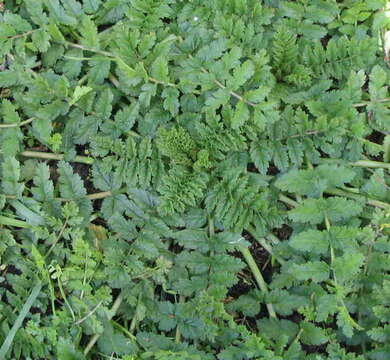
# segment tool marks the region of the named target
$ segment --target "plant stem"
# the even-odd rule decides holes
[[[0,124],[0,129],[3,128],[9,128],[20,127],[28,124],[32,122],[35,118],[32,118],[28,119],[19,123],[2,124]]]
[[[258,105],[245,99],[240,95],[237,93],[233,91],[228,90],[230,95],[250,106],[252,107],[256,107]],[[215,78],[214,82],[217,86],[224,90],[226,89],[226,86],[216,79]],[[210,72],[206,69],[203,67],[200,69],[205,73],[210,74]],[[191,57],[192,59],[192,56]]]
[[[29,31],[28,31],[24,33],[12,36],[13,37],[8,37],[9,40],[12,40],[24,37],[30,35],[39,29],[34,29]]]
[[[109,73],[108,78],[115,87],[120,88],[120,83],[118,79],[111,73]]]
[[[92,200],[103,199],[115,195],[110,191],[103,191],[105,192],[100,192],[96,193],[88,194],[85,196],[86,198]],[[62,202],[71,201],[74,199],[68,199],[58,197],[54,199]],[[5,195],[6,199],[16,199],[16,196],[12,195]],[[16,225],[16,222],[14,226],[17,226],[22,227],[24,226]],[[124,191],[123,189],[119,191],[120,193]],[[11,223],[9,224],[8,223],[4,225],[12,225]],[[0,219],[0,223],[1,225],[1,221]],[[11,218],[6,218],[9,219]],[[18,221],[20,220],[15,220]]]
[[[384,209],[388,209],[390,206],[388,203],[376,200],[370,199],[368,199],[364,196],[360,194],[352,193],[339,189],[329,189],[325,191],[327,194],[345,197],[348,198],[363,201],[367,204],[376,207]]]
[[[209,217],[208,225],[209,227],[209,236],[213,236],[215,234],[214,223],[214,219],[211,217]]]
[[[179,328],[177,325],[176,329],[175,338],[175,343],[178,344],[180,343],[181,339],[181,333]],[[182,295],[180,295],[179,299],[179,303],[184,303],[185,301],[185,297]]]
[[[64,160],[64,155],[62,154],[56,154],[44,152],[32,151],[24,151],[20,153],[21,156],[34,158],[38,158],[52,160]],[[77,156],[70,162],[75,162],[82,163],[90,165],[94,162],[94,159],[89,157],[83,156]]]
[[[289,348],[290,349],[292,345],[293,345],[298,342],[301,335],[303,331],[302,327],[298,332],[296,336],[292,342],[290,343]]]
[[[113,320],[111,320],[111,322],[113,325],[115,327],[122,331],[122,332],[130,338],[135,341],[136,339],[136,337],[128,330],[123,326],[121,325],[117,322]]]
[[[384,155],[383,160],[384,158],[384,162],[389,163],[390,161],[390,135],[386,135],[383,143]]]
[[[0,216],[0,225],[12,226],[16,227],[25,228],[31,228],[32,226],[26,222],[24,221],[19,220],[3,216]]]
[[[282,194],[278,196],[280,201],[285,203],[293,207],[297,207],[299,204],[299,203],[286,196]]]
[[[268,288],[266,283],[253,257],[248,248],[244,247],[240,247],[240,250],[252,273],[259,287],[264,294],[268,294]],[[273,308],[272,304],[266,304],[267,309],[270,317],[273,318],[277,318],[276,314]]]
[[[247,230],[256,241],[273,257],[281,264],[283,264],[284,260],[274,254],[273,251],[272,246],[267,242],[265,238],[260,237],[256,235],[256,230],[252,225],[248,226]],[[273,234],[269,234],[265,237],[269,237],[273,236],[279,243],[279,239],[277,239]],[[276,243],[277,243],[273,238],[272,240]]]
[[[129,67],[121,58],[113,53],[92,48],[87,47],[83,45],[70,42],[66,42],[65,45],[72,47],[102,55],[110,58],[114,61],[122,63],[124,66]],[[154,83],[172,87],[177,87],[177,85],[173,83],[166,82],[158,80],[148,75],[147,80]],[[119,88],[119,82],[114,76],[110,74],[109,79],[114,85],[115,86]]]
[[[73,321],[75,321],[75,317],[74,312],[68,301],[63,288],[62,283],[60,279],[60,277],[58,277],[57,280],[59,288],[61,295],[71,314]]]
[[[357,103],[352,106],[356,107],[364,107],[368,105],[378,103],[382,103],[389,102],[390,100],[390,98],[383,98],[385,99],[373,100],[375,101],[370,101],[359,103]]]
[[[114,194],[110,191],[104,191],[106,192],[102,192],[91,194],[86,195],[87,198],[91,200],[104,199],[104,198],[112,196]]]
[[[357,167],[376,168],[384,168],[390,170],[390,163],[381,162],[377,161],[365,160],[359,160],[361,161],[356,161],[358,162],[351,163],[351,165]]]
[[[116,56],[112,53],[108,52],[93,48],[90,48],[83,45],[70,42],[64,42],[66,43],[62,43],[62,44],[75,48],[80,49],[84,51],[87,51],[102,55],[108,57],[115,58]]]
[[[31,293],[24,304],[21,310],[12,327],[9,331],[0,349],[0,359],[5,359],[8,352],[12,344],[14,338],[18,330],[22,325],[24,320],[28,314],[31,308],[38,296],[42,288],[41,281],[35,285]]]
[[[108,320],[111,320],[112,318],[116,313],[123,300],[123,296],[121,292],[116,299],[110,311],[111,313]],[[90,340],[84,350],[84,355],[87,355],[97,341],[101,335],[102,334],[95,334]]]
[[[68,218],[66,218],[62,227],[58,235],[48,251],[44,257],[44,258],[48,257],[48,256],[53,250],[55,246],[62,236],[66,228],[68,222]]]
[[[334,264],[335,258],[334,249],[331,243],[330,246],[330,268],[333,276],[334,284],[334,285],[337,290],[338,286],[338,282],[335,269],[334,268]],[[340,297],[339,296],[339,300],[341,304],[341,305],[345,310],[348,315],[349,319],[352,323],[352,325],[355,329],[362,330],[364,329],[350,316],[349,311],[345,303],[344,298]],[[325,220],[326,230],[329,232],[331,228],[331,225],[328,218],[326,217],[325,216]]]
[[[95,311],[101,306],[102,302],[101,300],[91,311],[82,318],[74,322],[74,325],[79,325],[91,316],[92,316]]]

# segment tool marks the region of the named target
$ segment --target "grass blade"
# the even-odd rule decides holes
[[[27,300],[23,306],[16,320],[4,341],[0,349],[0,359],[4,359],[12,343],[17,331],[22,325],[25,318],[28,314],[32,306],[39,294],[43,285],[39,282],[33,289]]]
[[[12,218],[3,216],[0,216],[0,225],[11,226],[23,228],[30,228],[31,226],[31,225],[27,223],[27,222]]]

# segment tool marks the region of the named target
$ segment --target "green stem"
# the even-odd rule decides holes
[[[383,143],[384,155],[384,157],[383,158],[385,163],[389,163],[390,161],[390,135],[386,135]]]
[[[68,46],[86,51],[92,52],[98,54],[111,58],[114,61],[119,62],[130,69],[130,67],[119,57],[113,53],[92,48],[83,45],[70,42],[69,42],[64,43]],[[154,83],[172,87],[177,87],[177,85],[172,83],[160,81],[150,76],[147,76],[147,80]],[[109,80],[117,87],[119,87],[119,82],[114,80],[114,79],[113,75],[109,76]],[[132,68],[131,71],[135,71]]]
[[[252,273],[259,287],[263,293],[268,294],[268,288],[266,283],[253,257],[248,248],[244,247],[240,247],[240,250]],[[270,317],[273,318],[277,318],[276,314],[273,308],[272,304],[266,304],[267,309]]]
[[[383,98],[385,99],[373,100],[375,101],[370,101],[359,103],[357,103],[352,106],[356,107],[364,107],[368,105],[378,103],[382,103],[389,102],[390,100],[390,98]]]
[[[32,151],[24,151],[19,154],[22,156],[27,157],[44,159],[51,160],[64,160],[65,155],[61,154],[56,154],[44,152]],[[77,156],[73,159],[69,161],[74,162],[82,163],[90,165],[94,163],[94,159],[89,157],[83,156]]]
[[[97,310],[101,305],[103,301],[100,301],[97,305],[82,318],[76,321],[74,321],[74,325],[79,325],[86,320],[96,312]]]
[[[34,29],[29,31],[28,31],[24,33],[15,35],[7,38],[10,40],[12,40],[28,36],[32,34],[38,30],[40,29]]]
[[[110,311],[110,315],[108,320],[111,320],[112,318],[116,313],[123,300],[123,296],[121,292],[116,299]],[[90,340],[84,350],[84,355],[87,355],[92,348],[95,344],[101,335],[102,334],[95,334]]]
[[[246,229],[257,242],[273,257],[282,265],[284,262],[284,260],[274,254],[272,247],[266,240],[266,239],[262,237],[259,237],[256,233],[256,229],[252,226],[251,225]],[[274,235],[270,233],[265,237],[273,237],[272,240],[276,243],[281,242]]]
[[[63,225],[58,235],[48,251],[45,256],[45,258],[48,257],[48,256],[53,250],[58,241],[60,240],[66,228],[68,221],[68,216],[65,220]]]
[[[366,160],[367,159],[356,161],[357,162],[346,163],[338,159],[332,159],[324,158],[320,160],[320,163],[334,163],[343,165],[349,165],[354,167],[375,168],[382,168],[390,170],[390,163],[382,162],[378,161]]]
[[[112,53],[108,52],[93,48],[87,47],[83,45],[70,42],[64,42],[66,43],[62,43],[62,44],[75,48],[80,49],[84,51],[87,51],[105,56],[107,57],[116,58],[116,56]]]
[[[12,226],[16,227],[25,228],[31,228],[32,226],[26,222],[19,220],[3,216],[0,216],[0,225]]]
[[[35,119],[33,118],[29,118],[31,119],[28,119],[19,123],[2,124],[0,124],[0,129],[3,128],[9,128],[20,127],[26,125],[30,123]]]
[[[279,196],[279,200],[282,202],[287,203],[285,204],[292,206],[292,207],[296,207],[300,204],[299,203],[286,196],[282,194],[280,195]]]
[[[108,78],[115,87],[120,88],[120,83],[119,81],[113,74],[109,73]]]
[[[42,284],[40,283],[36,284],[31,293],[27,299],[21,310],[19,314],[8,333],[0,349],[0,359],[5,359],[8,352],[12,344],[14,338],[17,332],[22,325],[24,320],[28,314],[31,308],[38,296],[42,288]]]
[[[91,194],[86,195],[87,198],[91,200],[104,199],[104,198],[112,196],[114,194],[110,191],[104,191],[106,192],[102,192]]]
[[[390,170],[390,163],[381,162],[377,161],[365,160],[361,160],[350,164],[353,166],[357,167],[376,168],[382,168]]]
[[[115,195],[110,191],[103,191],[105,192],[101,192],[89,194],[85,196],[88,199],[92,200],[103,199]],[[54,199],[60,201],[62,202],[71,201],[74,199],[56,198]],[[6,199],[12,199],[10,200],[16,199],[16,196],[12,195],[5,195]],[[118,193],[122,193],[125,192],[125,189],[121,189]],[[22,227],[24,226],[16,225],[16,222],[14,226],[17,226]],[[12,224],[6,224],[9,225],[14,225]],[[0,223],[1,225],[1,221],[0,219]],[[24,227],[28,227],[30,226],[26,226]],[[19,220],[15,220],[18,221],[19,223]]]
[[[357,200],[359,201],[363,201],[368,205],[384,209],[388,209],[390,206],[388,203],[376,200],[370,199],[368,199],[364,196],[360,194],[352,193],[339,189],[329,189],[325,191],[327,194],[339,196]]]
[[[112,325],[121,331],[130,338],[135,341],[136,339],[136,338],[131,332],[114,320],[111,320]]]
[[[181,333],[179,328],[177,325],[176,329],[175,338],[175,343],[178,344],[180,343],[181,339]],[[184,303],[185,301],[185,297],[182,295],[180,295],[179,299],[179,303]]]
[[[360,194],[360,190],[358,188],[354,188],[345,186],[341,186],[340,189],[346,191],[350,193],[359,194]]]
[[[331,261],[330,266],[333,276],[334,284],[337,290],[338,286],[338,282],[335,269],[334,268],[334,264],[335,258],[334,249],[331,243],[330,246],[330,253]],[[358,330],[363,330],[363,326],[362,328],[350,315],[347,307],[342,297],[339,297],[339,302],[340,300],[341,305],[345,310],[348,315],[353,327]],[[331,225],[328,218],[326,216],[325,218],[325,223],[327,231],[329,232],[331,228]]]
[[[214,219],[211,217],[209,217],[208,225],[209,227],[209,236],[213,236],[215,233],[214,223]]]
[[[292,345],[293,345],[298,342],[303,331],[302,327],[298,332],[296,336],[292,342],[290,343],[289,348],[290,349]]]
[[[278,238],[271,232],[272,233],[267,234],[266,237],[267,238],[275,244],[279,244],[280,243],[280,239]]]
[[[52,280],[49,275],[47,275],[47,279],[49,288],[51,303],[52,312],[54,317],[57,317],[55,305],[55,302],[56,298],[53,284]]]
[[[62,297],[71,314],[73,320],[75,323],[75,315],[73,310],[68,301],[63,288],[62,283],[60,279],[60,277],[59,276],[57,280],[59,288]]]
[[[228,89],[229,92],[230,96],[231,96],[243,102],[252,107],[256,107],[258,105],[254,103],[250,101],[249,101],[244,98],[239,94],[233,91]],[[214,82],[218,87],[224,90],[226,90],[227,88],[225,85],[216,79],[215,78]],[[206,74],[210,74],[210,73],[206,68],[202,67],[201,66],[201,71]],[[191,55],[188,56],[192,59],[193,59],[193,56]]]

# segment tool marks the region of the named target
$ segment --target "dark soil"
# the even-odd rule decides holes
[[[277,175],[280,171],[279,170],[276,166],[272,165],[270,165],[267,171],[267,175],[273,176]]]
[[[367,141],[368,140],[375,143],[382,145],[385,137],[385,134],[382,133],[378,131],[374,131],[367,137]]]
[[[274,233],[277,238],[282,241],[285,240],[289,239],[293,230],[292,229],[292,228],[285,224],[283,224],[282,227],[274,230]]]

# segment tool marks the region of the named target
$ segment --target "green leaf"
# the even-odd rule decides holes
[[[334,259],[333,266],[333,270],[335,271],[338,281],[342,282],[350,280],[355,278],[360,271],[363,265],[365,260],[365,256],[363,254],[354,252],[350,252]]]
[[[183,246],[189,249],[195,249],[202,252],[208,252],[209,248],[207,233],[203,230],[199,229],[186,229],[178,232],[174,235],[174,237],[182,247]]]
[[[329,274],[330,268],[325,262],[321,261],[309,261],[304,264],[293,264],[289,270],[290,274],[294,276],[297,279],[303,281],[311,280],[315,282],[321,282],[329,279]]]
[[[54,187],[53,183],[50,179],[50,169],[48,165],[44,163],[39,163],[36,168],[36,172],[33,180],[35,187],[32,188],[31,191],[35,199],[39,201],[48,201],[54,199]]]
[[[234,114],[231,121],[231,126],[233,129],[237,129],[243,125],[248,121],[250,113],[247,105],[243,102],[239,102],[236,107]]]
[[[328,250],[329,246],[328,231],[311,230],[307,230],[298,234],[294,236],[290,239],[289,244],[291,246],[295,249],[304,252],[319,254],[326,254]]]
[[[167,59],[161,56],[159,56],[153,63],[151,67],[151,76],[158,81],[163,82],[169,82],[169,76],[168,78],[169,70],[168,63]]]
[[[107,355],[111,356],[111,354],[115,353],[119,355],[123,355],[127,354],[129,355],[133,355],[137,352],[137,347],[135,343],[127,337],[125,337],[122,333],[116,332],[108,322],[104,328],[104,333],[99,337],[98,344],[100,351]]]
[[[129,132],[135,123],[139,115],[140,107],[138,102],[135,102],[129,106],[123,108],[115,114],[115,121],[116,125],[120,128],[122,132]]]
[[[169,111],[170,112],[172,116],[176,116],[178,114],[180,105],[179,100],[179,92],[176,88],[168,87],[170,88],[165,88],[162,93],[162,97],[165,99],[163,105],[165,110]]]
[[[297,207],[289,212],[289,217],[294,221],[315,224],[321,224],[325,219],[327,217],[329,221],[341,221],[358,215],[362,210],[362,206],[358,203],[356,201],[338,197],[332,197],[334,198],[318,199],[307,199],[304,201]]]
[[[81,39],[81,43],[87,47],[95,49],[99,49],[100,45],[99,46],[99,41],[97,29],[95,22],[89,17],[85,16],[82,21],[80,31],[80,33],[82,37]]]
[[[302,342],[308,345],[321,345],[329,341],[328,337],[326,335],[325,331],[321,328],[320,328],[309,322],[300,322],[300,327],[303,331],[302,330],[301,336]]]
[[[30,224],[34,226],[42,225],[46,222],[44,218],[39,212],[39,208],[36,207],[36,203],[30,199],[24,199],[20,201],[18,200],[9,200],[9,202],[13,207],[18,215],[20,217],[26,220]]]
[[[285,174],[278,179],[275,184],[281,190],[308,196],[319,196],[328,189],[342,186],[347,183],[351,182],[355,175],[354,171],[343,166],[323,164],[313,169],[301,170],[297,170],[295,169]]]
[[[317,304],[316,313],[316,320],[317,322],[321,322],[326,321],[329,316],[335,314],[338,310],[338,306],[339,300],[336,295],[330,294],[327,294],[320,296],[318,300],[316,300],[316,306]]]
[[[3,100],[2,101],[2,111],[3,119],[4,123],[15,124],[21,123],[20,122],[20,117],[15,107],[9,100],[5,99]]]
[[[58,360],[85,360],[85,359],[84,355],[80,351],[76,349],[74,344],[68,339],[60,338],[57,345],[57,356]]]
[[[137,71],[127,64],[120,58],[116,58],[115,60],[118,66],[119,71],[117,71],[119,79],[120,78],[123,82],[123,77],[125,77],[126,83],[130,86],[134,86],[140,83],[143,79],[143,77],[141,73]]]
[[[77,25],[77,20],[73,17],[67,14],[65,10],[60,4],[58,0],[45,0],[46,7],[49,9],[50,15],[50,16],[54,18],[57,23],[65,25],[73,26],[73,27]]]
[[[93,56],[89,62],[90,67],[91,67],[89,71],[89,77],[92,83],[99,84],[97,85],[102,84],[105,79],[108,78],[110,70],[111,64],[111,60],[107,58],[98,56]]]
[[[49,33],[43,29],[39,29],[32,34],[32,39],[33,43],[38,50],[43,53],[44,53],[49,49],[50,45],[50,41],[51,37]]]
[[[233,77],[232,81],[227,83],[227,87],[232,90],[236,90],[237,89],[243,85],[253,76],[255,71],[253,62],[249,60],[247,60],[238,67],[233,71]]]
[[[272,155],[269,148],[268,149],[267,144],[263,144],[259,142],[252,142],[250,150],[250,153],[251,159],[261,174],[266,174],[269,166],[269,163],[272,157],[270,156]]]
[[[76,86],[75,90],[74,90],[72,98],[69,103],[70,106],[73,105],[80,100],[83,96],[87,94],[91,91],[94,90],[90,87],[86,86]]]
[[[20,83],[20,74],[16,71],[9,70],[5,70],[0,72],[0,86],[4,88],[7,87],[17,85],[21,84]]]
[[[47,15],[43,12],[43,1],[39,0],[38,1],[34,0],[24,0],[24,6],[25,4],[27,10],[31,17],[31,20],[36,24],[40,26],[48,23],[48,19]]]
[[[263,318],[258,321],[258,325],[259,331],[261,331],[268,337],[274,340],[278,340],[281,335],[287,335],[288,340],[292,341],[297,334],[299,329],[297,324],[289,320],[283,319],[271,319]]]
[[[61,196],[66,199],[78,199],[84,197],[87,193],[84,187],[83,182],[81,178],[78,174],[74,174],[71,165],[63,161],[58,163],[58,171],[60,175],[59,179]]]
[[[270,90],[270,88],[265,86],[260,86],[260,87],[254,90],[251,90],[245,93],[244,98],[248,101],[256,103],[260,103],[260,102],[264,101],[265,97],[269,94]]]
[[[11,196],[21,197],[24,189],[24,184],[19,182],[20,176],[20,165],[18,161],[13,157],[6,157],[2,163],[2,169],[1,184],[2,192],[7,195],[13,195]]]
[[[260,302],[262,297],[259,291],[252,291],[249,293],[241,296],[237,299],[231,303],[227,304],[227,310],[230,311],[241,312],[245,316],[254,317],[260,312],[261,302]]]
[[[104,119],[108,119],[111,115],[112,108],[113,94],[109,88],[107,88],[102,92],[101,92],[95,104],[95,110],[98,116]]]
[[[161,330],[168,331],[176,327],[177,323],[177,321],[175,315],[175,306],[171,303],[166,301],[164,302],[159,302],[158,306],[159,316],[159,327]]]
[[[101,0],[83,0],[83,6],[84,12],[88,14],[92,14],[96,12],[99,8],[101,4]]]

